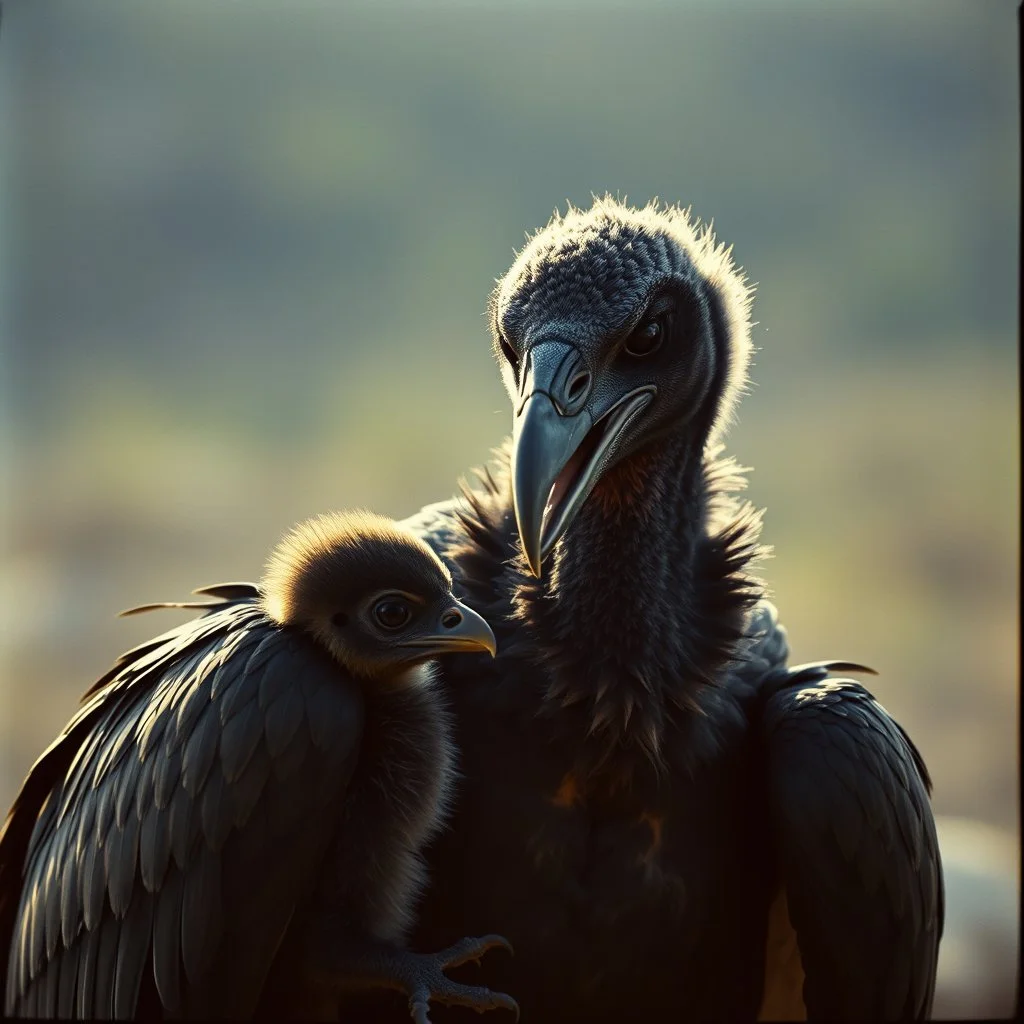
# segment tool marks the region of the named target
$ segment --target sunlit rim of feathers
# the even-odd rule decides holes
[[[411,556],[428,571],[432,570],[450,588],[451,576],[446,566],[424,542],[389,518],[363,508],[317,515],[298,524],[281,540],[268,559],[261,585],[267,614],[280,625],[298,625],[318,609],[309,607],[315,596],[334,591],[339,594],[350,593],[360,580],[380,579],[386,583],[387,566],[399,561],[408,566]]]
[[[733,245],[716,241],[713,221],[705,223],[692,214],[692,208],[653,199],[641,207],[632,206],[609,193],[592,195],[592,204],[587,210],[568,203],[564,215],[556,208],[547,224],[528,235],[511,267],[496,283],[488,301],[488,317],[493,326],[504,298],[531,274],[532,268],[554,258],[561,259],[574,252],[573,242],[595,238],[602,234],[613,237],[618,227],[664,237],[684,252],[693,269],[719,296],[725,321],[730,352],[726,377],[719,400],[716,421],[710,432],[709,442],[718,440],[733,421],[738,400],[748,389],[748,372],[752,352],[751,311],[756,288],[733,258]],[[496,330],[493,350],[501,363]]]

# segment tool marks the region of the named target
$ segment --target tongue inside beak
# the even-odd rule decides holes
[[[540,578],[542,561],[564,533],[594,486],[612,448],[633,419],[654,399],[655,387],[646,385],[622,397],[594,423],[589,412],[571,417],[562,416],[545,393],[536,392],[529,397],[517,414],[514,426],[514,445],[512,458],[513,498],[517,526],[525,555],[535,577]],[[588,430],[579,441],[581,430]]]
[[[560,505],[571,492],[595,453],[604,431],[605,423],[601,420],[591,428],[578,448],[560,472],[549,493],[545,508],[544,521],[545,530],[552,521]]]

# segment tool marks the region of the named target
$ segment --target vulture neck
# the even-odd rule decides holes
[[[641,454],[610,471],[593,492],[555,551],[547,591],[553,612],[552,621],[562,634],[575,623],[586,633],[586,644],[600,661],[627,659],[632,670],[658,659],[666,635],[678,640],[684,611],[693,590],[693,567],[706,513],[706,502],[699,458],[679,442],[665,450]]]
[[[519,589],[518,612],[532,624],[542,660],[551,668],[543,704],[545,712],[581,717],[589,744],[598,750],[590,760],[594,769],[617,757],[617,752],[640,752],[657,768],[661,764],[663,734],[670,723],[701,718],[744,633],[748,609],[761,593],[743,568],[757,552],[758,516],[749,506],[738,508],[727,492],[743,484],[732,463],[718,461],[691,438],[669,438],[616,467],[600,482],[557,547],[546,577]]]

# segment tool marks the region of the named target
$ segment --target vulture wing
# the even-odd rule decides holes
[[[940,856],[929,798],[930,780],[923,761],[908,736],[866,689],[849,679],[827,679],[830,664],[795,667],[771,683],[762,721],[769,765],[769,805],[790,920],[796,935],[804,976],[803,999],[809,1019],[838,1020],[923,1019],[929,1014],[934,991],[938,946],[943,927],[944,897]]]
[[[499,467],[497,476],[487,467],[476,470],[477,483],[462,482],[462,496],[426,506],[399,524],[418,536],[431,547],[446,564],[454,577],[456,594],[470,602],[471,606],[488,616],[501,620],[505,613],[503,602],[507,599],[505,574],[510,554],[520,549],[507,469],[508,447],[495,451]]]
[[[126,654],[88,693],[83,707],[34,765],[0,832],[0,952],[0,970],[6,966],[4,1008],[7,1015],[105,1018],[163,1011],[173,1015],[252,1015],[274,955],[330,841],[362,733],[362,696],[310,642],[264,617],[256,588],[227,590],[228,602]]]
[[[425,506],[418,512],[402,521],[399,525],[409,530],[429,544],[439,556],[446,560],[448,550],[463,540],[462,531],[458,514],[459,506],[458,498]]]

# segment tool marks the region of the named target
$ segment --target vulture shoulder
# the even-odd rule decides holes
[[[512,502],[509,468],[510,448],[507,444],[496,450],[494,464],[474,470],[475,480],[461,482],[461,494],[448,500],[428,505],[398,524],[423,540],[444,562],[453,576],[455,592],[469,600],[473,607],[501,622],[505,614],[508,595],[507,562],[521,551]]]

